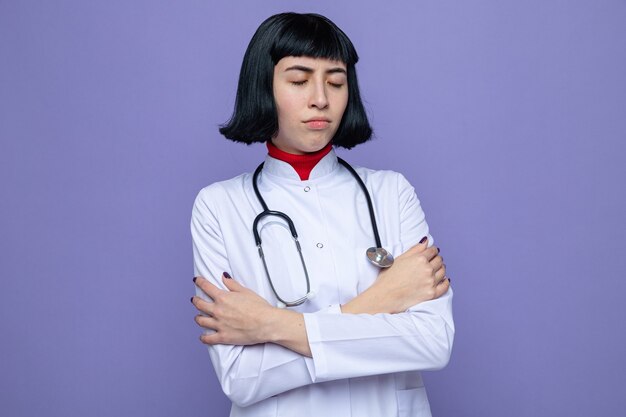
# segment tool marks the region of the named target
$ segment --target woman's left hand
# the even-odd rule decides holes
[[[214,330],[214,333],[203,334],[199,339],[204,343],[210,345],[218,344],[247,345],[262,343],[270,341],[271,323],[275,315],[276,308],[272,306],[264,299],[251,290],[243,286],[231,278],[226,278],[223,274],[222,281],[228,290],[222,290],[204,278],[199,276],[194,279],[195,283],[214,302],[208,302],[199,297],[192,297],[191,301],[200,312],[195,318],[196,323],[205,329]]]

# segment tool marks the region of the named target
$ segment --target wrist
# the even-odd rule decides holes
[[[264,338],[266,342],[280,344],[289,338],[289,331],[293,321],[300,314],[292,311],[275,307],[272,307],[268,313],[265,322]]]
[[[267,342],[277,344],[304,356],[311,357],[311,352],[306,331],[304,314],[284,309],[275,308],[271,313],[267,321],[268,325],[267,336]]]
[[[393,300],[389,293],[382,292],[375,282],[373,285],[353,299],[341,306],[341,312],[349,314],[367,314],[390,313],[394,313],[393,309],[394,305]]]

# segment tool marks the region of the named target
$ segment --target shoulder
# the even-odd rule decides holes
[[[379,200],[382,199],[390,204],[397,205],[402,212],[404,209],[421,205],[413,186],[402,173],[391,170],[375,170],[363,167],[354,167],[373,194],[377,196]]]
[[[230,179],[215,182],[204,187],[197,193],[193,205],[193,213],[217,213],[222,202],[237,199],[244,191],[244,184],[248,181],[252,174],[248,173],[244,173]]]
[[[392,189],[397,192],[401,192],[403,190],[409,188],[414,189],[402,173],[391,170],[376,170],[365,167],[355,166],[355,169],[368,186],[375,188],[383,187]]]

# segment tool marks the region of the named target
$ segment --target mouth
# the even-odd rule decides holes
[[[325,118],[315,118],[304,121],[308,128],[315,130],[325,129],[330,124],[330,120],[329,120]]]

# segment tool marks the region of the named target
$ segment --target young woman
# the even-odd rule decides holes
[[[219,131],[229,139],[246,143],[267,142],[268,154],[257,171],[204,187],[195,199],[191,223],[193,241],[196,294],[191,300],[200,313],[195,320],[205,331],[200,340],[205,343],[224,392],[233,401],[231,416],[430,416],[429,404],[419,371],[439,369],[448,363],[453,341],[452,296],[443,261],[433,243],[415,190],[400,173],[349,166],[336,156],[333,147],[351,148],[370,139],[371,131],[360,97],[355,68],[358,56],[349,38],[333,23],[321,15],[286,13],[273,16],[262,23],[250,42],[243,61],[233,116]]]

